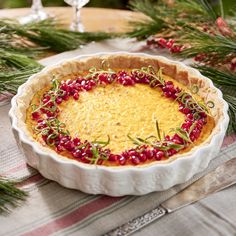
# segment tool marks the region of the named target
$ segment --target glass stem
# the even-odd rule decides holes
[[[80,9],[82,8],[77,5],[74,5],[73,8],[74,15],[73,17],[73,21],[71,27],[71,29],[75,31],[84,32],[84,28],[82,24],[81,20]]]
[[[34,14],[38,14],[41,10],[42,11],[43,8],[41,0],[33,0],[32,7],[31,8]]]

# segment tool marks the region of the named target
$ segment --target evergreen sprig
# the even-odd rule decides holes
[[[227,131],[228,134],[236,133],[236,98],[234,93],[236,86],[236,75],[233,73],[229,71],[225,71],[217,69],[213,67],[200,65],[194,65],[194,67],[200,71],[203,75],[211,79],[216,86],[223,92],[223,96],[224,100],[228,103],[229,107],[229,111],[228,112],[230,119],[229,125]]]
[[[20,202],[25,201],[28,194],[24,191],[16,187],[17,182],[1,177],[0,178],[0,214],[3,213],[7,213],[11,212],[10,207],[15,207],[19,206]]]
[[[194,65],[195,68],[199,70],[202,74],[211,79],[215,85],[222,86],[227,86],[236,87],[236,74],[230,71],[225,71],[217,69],[213,67],[202,65]]]
[[[229,124],[227,131],[228,134],[236,133],[236,98],[235,96],[227,95],[229,94],[224,94],[224,100],[228,103],[229,107],[229,108],[228,112],[229,116],[230,119]]]
[[[219,33],[215,34],[214,35],[206,32],[203,32],[195,28],[195,29],[191,27],[190,29],[189,27],[184,29],[182,33],[183,37],[179,38],[178,42],[183,44],[187,43],[191,46],[190,47],[185,49],[177,55],[181,56],[179,57],[187,58],[191,58],[197,55],[202,54],[206,54],[206,59],[205,57],[206,62],[215,63],[213,64],[219,63],[223,63],[228,57],[232,58],[236,57],[236,36],[228,37],[224,36]]]
[[[40,54],[51,52],[62,52],[75,49],[87,43],[94,41],[99,41],[113,37],[113,34],[102,32],[85,32],[83,33],[66,30],[60,22],[52,18],[46,20],[22,25],[17,22],[17,21],[9,19],[0,19],[0,94],[5,92],[16,93],[18,86],[25,82],[28,77],[34,73],[38,72],[42,67],[35,59]]]
[[[42,69],[42,66],[39,65],[32,68],[26,67],[20,70],[14,70],[5,72],[3,71],[0,72],[0,94],[3,93],[3,94],[7,92],[14,94],[17,92],[18,87],[22,84],[32,75],[38,72]]]
[[[28,45],[28,49],[33,47],[33,51],[37,50],[38,51],[47,49],[56,52],[62,52],[75,49],[89,42],[94,41],[99,41],[113,37],[111,36],[113,35],[105,32],[83,32],[85,33],[71,31],[65,29],[61,23],[53,18],[50,18],[45,20],[37,22],[30,23],[22,25],[17,22],[13,20],[7,19],[0,19],[0,25],[1,39],[4,35],[9,35],[13,36],[12,40],[9,44],[14,48],[14,43],[16,42],[22,47]],[[31,43],[30,47],[29,47],[29,43]]]
[[[172,30],[172,34],[181,35],[180,29],[186,24],[190,23],[191,21],[191,25],[198,26],[202,24],[212,24],[216,18],[213,15],[215,11],[211,8],[212,12],[209,15],[209,9],[203,1],[193,0],[176,0],[174,5],[170,6],[163,1],[156,1],[154,2],[150,0],[131,0],[130,3],[130,7],[132,10],[140,12],[147,16],[147,19],[140,20],[131,22],[131,23],[134,28],[131,32],[128,32],[128,36],[133,37],[144,38],[161,32],[163,34],[169,34],[168,30]]]

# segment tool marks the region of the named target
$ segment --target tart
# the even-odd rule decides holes
[[[209,80],[202,76],[195,70],[178,63],[163,58],[137,54],[118,53],[114,54],[88,56],[64,62],[58,65],[44,70],[31,78],[19,90],[18,94],[13,100],[10,115],[13,119],[13,130],[26,155],[28,163],[39,170],[45,177],[55,180],[68,187],[75,188],[91,193],[103,193],[115,196],[127,194],[144,194],[152,191],[165,189],[185,181],[207,166],[209,162],[220,148],[228,122],[227,105],[222,98],[220,91],[215,88]],[[57,166],[59,173],[49,169],[51,164]],[[117,186],[112,185],[110,180],[116,180]],[[85,181],[84,173],[89,177]],[[134,180],[141,180],[141,185]],[[80,180],[75,179],[76,174]],[[96,176],[96,180],[91,179]]]

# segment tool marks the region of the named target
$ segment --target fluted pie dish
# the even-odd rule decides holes
[[[12,107],[10,111],[13,132],[18,143],[24,153],[28,164],[37,169],[44,176],[57,182],[66,187],[75,189],[94,194],[105,194],[113,196],[131,195],[140,195],[155,191],[161,191],[188,180],[195,174],[203,170],[215,156],[219,150],[223,140],[229,119],[227,113],[228,106],[222,97],[222,93],[213,86],[212,82],[197,71],[179,62],[172,61],[160,56],[151,56],[146,54],[118,53],[105,53],[83,56],[61,62],[57,65],[45,68],[41,72],[30,77],[28,81],[20,87],[17,94],[12,100]]]

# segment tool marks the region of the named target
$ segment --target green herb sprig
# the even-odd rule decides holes
[[[10,180],[6,178],[2,177],[0,177],[0,214],[3,213],[9,213],[11,212],[11,208],[9,207],[15,207],[19,206],[21,202],[25,201],[28,195],[26,192],[16,187],[16,185],[18,182],[19,181]]]

